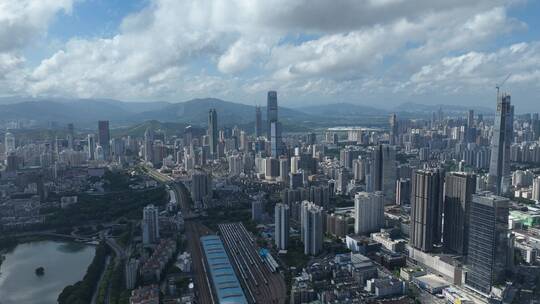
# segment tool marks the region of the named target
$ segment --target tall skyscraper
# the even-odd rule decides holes
[[[301,209],[301,226],[302,240],[304,243],[304,254],[309,255],[316,255],[322,250],[323,240],[323,235],[324,231],[323,224],[324,211],[322,207],[317,205],[312,202],[307,201],[303,201]]]
[[[312,133],[309,133],[306,137],[306,143],[309,145],[315,145],[317,142],[317,138],[316,133],[310,132]]]
[[[399,205],[406,204],[410,204],[411,194],[411,180],[408,178],[400,178],[396,183],[396,204]]]
[[[268,180],[275,180],[279,175],[280,166],[279,165],[279,160],[275,158],[271,157],[267,157],[265,163],[265,178]]]
[[[271,153],[272,157],[277,158],[283,154],[283,144],[281,134],[281,123],[276,121],[277,122],[272,122],[270,126],[271,134]]]
[[[504,274],[508,264],[508,230],[509,200],[505,198],[493,195],[489,193],[484,193],[479,195],[473,195],[470,213],[470,230],[468,252],[468,266],[469,270],[465,282],[468,287],[485,294],[489,294],[493,285],[503,283],[505,278]]]
[[[353,160],[357,159],[359,154],[359,151],[348,148],[345,148],[340,151],[340,161],[341,165],[345,167],[346,169],[351,170],[353,166]]]
[[[467,124],[468,128],[470,128],[474,127],[474,110],[470,109],[468,112],[467,120]]]
[[[476,131],[474,119],[474,109],[473,111],[472,109],[468,111],[467,121],[467,125],[465,130],[464,139],[468,142],[470,143],[475,142],[476,138]]]
[[[363,182],[365,179],[365,170],[366,160],[364,159],[354,159],[352,162],[352,170],[355,182],[356,181]]]
[[[533,179],[532,198],[534,200],[538,202],[540,201],[540,176],[538,176]]]
[[[67,127],[68,127],[68,133],[67,137],[68,141],[68,148],[70,149],[74,149],[74,140],[75,134],[74,129],[74,125],[73,123],[69,123]]]
[[[441,108],[440,106],[437,114],[438,115],[438,119],[439,123],[443,122],[444,118],[444,113],[442,109],[442,105]]]
[[[260,106],[256,106],[255,111],[255,136],[258,137],[262,136],[262,116]]]
[[[392,145],[396,145],[398,133],[398,126],[397,117],[395,113],[393,113],[390,117],[389,121],[390,127],[390,138],[389,143]]]
[[[441,216],[443,203],[443,195],[444,179],[442,170],[438,169],[429,169],[425,170],[418,170],[413,174],[411,192],[411,225],[410,240],[411,246],[423,251],[428,252],[433,250],[435,244],[440,243],[441,236],[442,222]]]
[[[229,176],[239,176],[244,170],[243,165],[243,160],[241,155],[239,154],[234,154],[228,157],[229,171]]]
[[[154,134],[153,129],[149,128],[145,131],[144,138],[144,158],[145,162],[154,163]]]
[[[337,173],[336,180],[336,192],[342,194],[346,194],[347,192],[347,187],[349,183],[349,172],[344,168],[340,168]]]
[[[384,209],[383,192],[377,192],[371,193],[365,192],[360,192],[355,195],[354,201],[355,203],[354,215],[355,213],[355,234],[367,234],[373,232],[378,232],[384,225]]]
[[[95,148],[96,144],[95,143],[95,139],[94,134],[88,134],[87,138],[88,154],[88,159],[91,160],[95,160]]]
[[[533,113],[532,118],[531,125],[533,133],[533,140],[539,140],[540,138],[540,124],[539,113]]]
[[[514,109],[511,103],[511,99],[510,95],[503,94],[498,96],[497,109],[493,130],[493,134],[491,144],[492,147],[489,171],[489,181],[490,188],[495,194],[499,195],[508,192],[510,189],[510,147],[513,140],[513,125]]]
[[[287,250],[288,246],[289,236],[289,224],[290,210],[288,204],[278,203],[275,206],[275,245],[281,250]]]
[[[274,122],[278,122],[278,109],[277,96],[277,92],[275,91],[269,91],[267,95],[267,120],[266,125],[267,123],[267,138],[271,138],[271,124]]]
[[[212,196],[212,180],[210,174],[202,170],[194,170],[191,177],[192,181],[191,182],[191,194],[192,198],[195,203],[201,203],[207,198]]]
[[[289,159],[286,157],[280,157],[279,160],[279,180],[282,182],[287,183],[288,181],[290,170]]]
[[[143,242],[145,246],[157,243],[159,239],[159,227],[158,208],[151,204],[144,207],[143,212],[142,228]]]
[[[10,152],[6,157],[6,162],[5,160],[6,166],[6,172],[16,172],[19,166],[19,158],[16,154],[15,152]]]
[[[373,166],[370,172],[373,184],[373,191],[382,191],[385,197],[385,202],[394,203],[395,201],[395,195],[397,175],[396,156],[396,151],[395,146],[387,145],[377,145],[372,153]]]
[[[6,156],[15,151],[16,147],[16,145],[15,136],[10,132],[6,132],[5,135],[4,145],[5,147],[5,154]]]
[[[209,110],[208,123],[208,130],[209,142],[210,152],[211,156],[215,158],[217,156],[218,136],[217,117],[217,113],[215,109],[214,108]]]
[[[264,207],[264,203],[261,199],[257,199],[253,201],[252,202],[252,218],[251,216],[252,221],[256,222],[260,222],[261,221],[263,217]]]
[[[444,215],[443,240],[443,246],[446,251],[456,253],[463,255],[467,255],[467,248],[469,232],[469,218],[471,201],[476,189],[476,175],[462,172],[451,172],[446,175],[445,180]]]
[[[103,156],[105,160],[109,159],[110,153],[110,138],[109,121],[99,121],[98,124],[98,145],[102,147],[103,152]]]

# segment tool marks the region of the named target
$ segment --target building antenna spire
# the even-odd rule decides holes
[[[497,98],[499,97],[500,89],[509,78],[511,75],[511,73],[509,73],[506,77],[500,84],[496,84],[495,89],[496,87],[497,93]]]

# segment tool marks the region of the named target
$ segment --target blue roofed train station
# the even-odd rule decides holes
[[[211,279],[214,294],[217,298],[217,303],[224,304],[247,304],[248,302],[237,277],[233,267],[225,250],[224,245],[219,236],[213,235],[209,235],[200,238],[204,253],[207,270]]]

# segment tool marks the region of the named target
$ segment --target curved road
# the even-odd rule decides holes
[[[169,185],[176,195],[177,201],[185,219],[185,233],[187,240],[187,251],[191,254],[192,260],[192,270],[194,274],[194,280],[196,291],[196,295],[197,303],[202,304],[211,304],[215,303],[211,290],[211,285],[204,266],[204,258],[200,242],[200,237],[206,235],[214,233],[209,229],[200,223],[187,219],[193,215],[189,203],[189,193],[185,186],[180,182],[175,181],[174,179],[151,168],[143,167],[143,170],[152,178],[161,183]]]

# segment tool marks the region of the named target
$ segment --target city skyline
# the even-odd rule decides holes
[[[0,0],[0,303],[5,304],[34,303],[83,304],[365,304],[478,304],[499,303],[538,304],[540,297],[540,13],[540,0],[108,0]]]
[[[267,119],[263,122],[260,107],[248,107],[246,124],[228,126],[217,123],[232,113],[212,103],[203,111],[206,126],[174,125],[170,133],[157,121],[135,126],[139,134],[123,134],[107,120],[98,120],[91,129],[80,128],[76,121],[52,128],[9,121],[0,146],[0,184],[5,194],[0,200],[0,229],[8,235],[0,238],[0,253],[11,268],[17,258],[3,245],[13,238],[27,244],[26,235],[50,236],[65,238],[98,247],[87,273],[75,287],[57,279],[58,288],[45,295],[64,304],[99,296],[104,287],[116,290],[105,297],[118,300],[118,292],[130,292],[129,301],[142,304],[148,296],[155,300],[184,298],[210,304],[215,296],[221,304],[234,295],[240,303],[282,303],[306,304],[324,294],[340,292],[351,295],[354,304],[370,299],[404,299],[426,303],[474,299],[475,303],[501,299],[500,293],[512,291],[521,293],[535,287],[537,275],[533,270],[540,264],[540,249],[536,248],[540,198],[540,122],[538,113],[515,115],[509,94],[500,95],[493,120],[471,110],[446,113],[442,108],[427,114],[364,115],[367,120],[380,121],[378,128],[335,127],[343,122],[329,118],[323,125],[304,124],[302,131],[293,131],[301,125],[287,124],[283,133],[280,119],[287,110],[279,107],[278,91],[267,91]],[[316,275],[322,269],[340,277],[340,284],[324,284],[326,276]],[[109,273],[124,277],[124,284],[97,277],[96,273]],[[192,288],[172,283],[181,277],[188,278]],[[162,295],[154,284],[169,281],[168,289]],[[81,293],[91,282],[101,287]],[[37,267],[34,275],[45,276],[45,268]],[[7,290],[8,297],[21,296],[21,292]],[[0,292],[10,287],[0,279]],[[113,261],[114,269],[106,267],[106,259]],[[306,286],[318,286],[316,290],[305,290]],[[349,296],[339,303],[350,303]],[[504,287],[505,280],[514,283]]]

